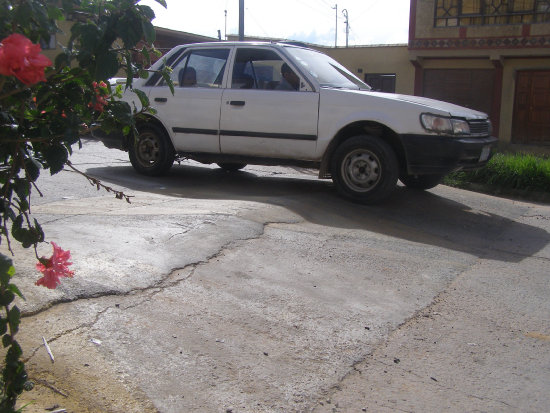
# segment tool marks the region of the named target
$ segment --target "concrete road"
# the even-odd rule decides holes
[[[35,401],[26,411],[43,413],[45,408],[63,408],[70,412],[199,412],[522,411],[543,412],[550,404],[550,206],[497,198],[441,186],[429,192],[414,192],[401,187],[385,205],[357,206],[338,197],[330,181],[318,181],[310,170],[250,166],[235,174],[190,162],[175,166],[166,178],[145,178],[134,173],[124,153],[87,140],[71,161],[108,185],[133,196],[130,204],[95,189],[75,173],[65,171],[54,177],[41,177],[40,186],[45,196],[34,200],[34,216],[42,223],[48,238],[72,252],[76,275],[54,291],[35,286],[34,257],[27,251],[16,251],[17,278],[28,301],[19,303],[26,315],[19,335],[35,390],[24,394],[22,402]],[[41,343],[46,338],[56,359],[53,364]],[[43,244],[39,254],[50,255],[50,247]]]

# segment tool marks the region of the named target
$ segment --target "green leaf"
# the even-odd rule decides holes
[[[35,226],[30,226],[26,228],[23,227],[24,218],[21,214],[12,222],[12,235],[15,239],[21,243],[24,248],[28,248],[35,244],[44,240],[44,234],[42,229],[38,223],[35,218]]]
[[[59,53],[55,58],[55,67],[58,69],[65,67],[70,65],[70,59],[68,54],[66,53]]]
[[[45,159],[46,160],[50,170],[50,174],[53,175],[57,173],[62,170],[65,164],[68,159],[68,154],[67,149],[63,146],[58,144],[56,145],[51,145],[47,147],[43,150],[43,154]]]
[[[150,103],[148,98],[147,94],[142,91],[138,89],[133,89],[134,92],[138,97],[143,108],[144,107],[145,108],[149,106]]]
[[[150,45],[154,42],[156,38],[156,34],[155,29],[153,25],[150,21],[143,21],[142,24],[142,30],[144,34],[145,39]]]
[[[94,75],[96,79],[101,80],[109,79],[117,74],[119,67],[119,62],[116,54],[108,51],[98,55],[96,61],[96,66]]]
[[[6,360],[14,361],[18,361],[18,360],[21,356],[23,354],[22,350],[20,346],[17,342],[13,337],[10,337],[10,345],[9,343],[10,348],[7,353],[6,358]],[[17,367],[16,371],[18,374],[22,371],[19,369],[21,361],[17,362]],[[11,333],[14,334],[16,333]]]
[[[117,121],[123,124],[131,124],[133,120],[131,112],[131,107],[127,102],[121,101],[112,102],[109,106],[109,111]]]
[[[25,298],[19,289],[15,284],[9,284],[8,286],[8,290],[15,294],[24,300],[25,300]]]
[[[3,318],[0,318],[0,335],[4,335],[7,331],[7,320]]]
[[[119,37],[123,40],[125,48],[130,48],[136,45],[141,39],[145,35],[147,37],[148,33],[144,33],[144,28],[139,18],[136,14],[132,13],[127,13],[120,21],[118,26],[119,30]]]
[[[43,229],[35,217],[34,222],[34,230],[36,234],[37,238],[37,241],[35,242],[44,242],[45,238],[45,235]]]
[[[141,52],[145,59],[145,64],[146,66],[150,66],[151,62],[151,58],[150,56],[149,49],[145,46],[144,46],[141,51]]]
[[[20,201],[20,207],[24,210],[28,209],[28,204],[26,201],[29,195],[31,187],[31,183],[25,179],[15,179],[14,182],[15,191]]]
[[[18,329],[20,322],[20,311],[17,306],[15,306],[9,310],[8,317],[8,323],[10,327],[11,333],[13,336],[18,330]]]
[[[158,3],[164,7],[167,8],[167,5],[165,0],[154,0]]]
[[[38,178],[40,174],[41,165],[37,160],[30,156],[29,157],[25,159],[25,169],[27,173],[27,177],[31,182],[35,182]]]
[[[91,51],[95,50],[98,46],[100,35],[98,27],[94,23],[83,24],[79,23],[75,23],[72,28],[73,33],[76,32],[77,36],[80,35],[79,38],[82,51],[83,50]]]
[[[7,306],[12,303],[15,297],[14,293],[8,290],[4,290],[3,292],[0,292],[0,306],[6,307]]]
[[[12,339],[11,335],[7,334],[4,334],[2,338],[2,343],[4,348],[9,347],[12,343]]]
[[[173,83],[170,77],[170,76],[169,72],[163,69],[161,72],[160,72],[164,80],[169,87],[169,88],[171,92],[173,96],[175,92]]]
[[[13,265],[12,260],[0,253],[0,279],[1,285],[6,285],[9,283],[9,279],[15,274],[15,269]]]
[[[47,10],[48,10],[48,17],[51,19],[56,20],[60,20],[64,18],[62,11],[57,7],[53,7],[49,6]]]
[[[148,71],[144,69],[140,69],[139,71],[139,75],[141,79],[148,79],[149,75],[149,73]]]

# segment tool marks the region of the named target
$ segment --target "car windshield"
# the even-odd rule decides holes
[[[296,62],[300,64],[302,68],[315,77],[322,87],[345,89],[350,89],[371,90],[370,86],[363,82],[355,76],[343,66],[328,56],[319,52],[307,49],[296,47],[287,47],[286,49],[294,58]]]

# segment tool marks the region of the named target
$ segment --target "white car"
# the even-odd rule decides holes
[[[249,164],[278,165],[297,165],[319,169],[319,179],[332,178],[339,192],[347,198],[366,203],[379,201],[390,195],[399,179],[407,186],[426,190],[437,185],[445,174],[455,170],[479,168],[487,163],[497,139],[491,136],[491,124],[486,114],[448,103],[420,97],[375,92],[336,61],[318,51],[290,44],[235,42],[218,42],[177,46],[151,68],[155,70],[166,64],[172,68],[173,94],[159,73],[152,73],[149,78],[134,81],[134,86],[147,94],[156,114],[138,120],[138,135],[102,137],[105,144],[128,150],[132,165],[140,174],[159,175],[166,173],[176,159],[188,158],[204,163],[215,163],[227,170],[238,170]],[[129,94],[123,98],[140,109],[140,104],[135,95]]]

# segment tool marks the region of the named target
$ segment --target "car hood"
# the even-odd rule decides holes
[[[376,98],[394,101],[411,103],[425,108],[423,111],[441,115],[447,114],[454,117],[470,119],[487,119],[488,115],[482,112],[474,110],[450,103],[429,98],[423,97],[389,93],[368,91],[350,90],[345,92],[356,94],[365,95]]]

